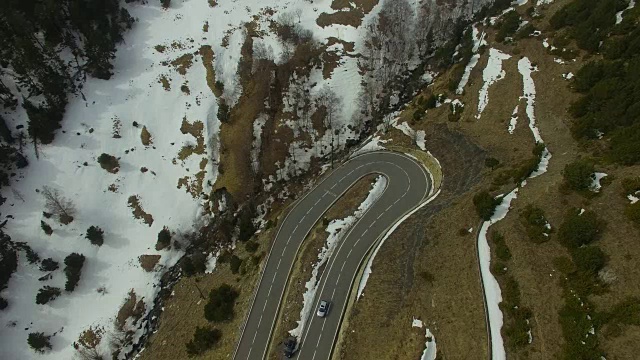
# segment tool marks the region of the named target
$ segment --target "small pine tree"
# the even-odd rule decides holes
[[[191,357],[202,354],[213,347],[217,343],[221,337],[221,332],[217,329],[212,329],[208,327],[196,327],[196,329],[192,340],[191,340],[186,344],[186,348],[188,356]]]
[[[67,278],[65,285],[65,290],[71,292],[74,290],[80,280],[81,272],[85,259],[85,257],[81,254],[76,253],[72,253],[66,257],[64,261],[65,265],[65,274]]]
[[[50,236],[53,232],[53,230],[46,222],[42,221],[41,222],[41,227],[46,234]]]
[[[94,226],[90,226],[87,230],[86,236],[85,237],[94,245],[100,246],[103,244],[104,240],[104,232],[100,227]]]
[[[109,155],[111,154],[102,153],[98,158],[97,160],[101,167],[107,171],[113,173],[117,173],[119,169],[119,164],[118,160],[115,156]]]
[[[41,332],[34,333],[30,333],[28,336],[28,342],[29,346],[37,352],[41,353],[45,353],[45,351],[53,349],[50,342],[51,335],[46,335]]]
[[[42,271],[49,272],[57,270],[59,268],[59,264],[51,258],[47,258],[43,260],[42,261],[40,267],[41,272]]]
[[[223,99],[222,98],[219,102],[218,113],[217,112],[218,119],[222,122],[227,123],[230,119],[230,111],[229,107]]]
[[[157,251],[167,248],[171,245],[171,240],[172,236],[170,230],[165,226],[158,234],[157,242],[155,247]]]
[[[45,287],[41,288],[36,296],[36,304],[42,305],[54,300],[61,294],[61,292],[59,288],[47,286],[43,286]]]

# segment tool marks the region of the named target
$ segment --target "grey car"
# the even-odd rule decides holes
[[[317,316],[321,317],[325,317],[328,314],[330,306],[330,302],[325,300],[322,300],[317,311]]]

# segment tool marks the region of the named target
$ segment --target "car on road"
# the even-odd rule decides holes
[[[295,353],[296,349],[297,341],[295,337],[289,337],[284,343],[284,356],[287,358],[292,358]]]
[[[327,316],[330,306],[330,302],[325,300],[322,300],[317,311],[317,316],[322,317],[323,317]]]

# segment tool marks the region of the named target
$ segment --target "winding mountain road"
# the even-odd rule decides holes
[[[301,244],[314,225],[333,204],[341,196],[361,178],[369,174],[381,174],[387,178],[387,187],[382,195],[351,228],[329,260],[320,279],[312,308],[314,312],[307,321],[296,355],[296,359],[325,360],[330,358],[349,296],[361,264],[370,249],[389,227],[424,201],[427,197],[432,186],[429,175],[422,165],[412,158],[396,152],[377,151],[357,156],[335,169],[296,203],[282,222],[270,251],[250,310],[234,355],[235,360],[260,360],[266,358],[270,340],[290,272]],[[321,299],[330,300],[332,304],[329,315],[324,318],[315,317],[315,311]]]

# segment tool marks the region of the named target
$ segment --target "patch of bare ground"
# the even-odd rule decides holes
[[[199,166],[200,170],[192,176],[187,176],[183,177],[178,180],[178,187],[179,189],[184,186],[186,191],[190,193],[194,198],[196,198],[203,194],[203,186],[204,178],[206,174],[206,166],[208,162],[208,158],[203,158],[200,162]]]
[[[357,28],[361,25],[363,17],[367,14],[378,4],[379,0],[357,0],[353,1],[343,0],[333,0],[331,6],[336,12],[330,14],[322,12],[315,22],[320,26],[324,27],[336,24],[353,26]]]
[[[136,195],[133,195],[128,198],[128,205],[132,210],[133,216],[137,219],[142,219],[144,223],[150,226],[152,225],[154,220],[152,214],[146,213],[142,206],[140,202],[140,197]]]
[[[142,130],[141,131],[141,141],[144,146],[149,146],[153,143],[151,134],[148,130],[146,126],[143,126]]]
[[[159,261],[161,257],[161,255],[140,255],[138,259],[141,267],[147,272],[152,272]]]
[[[167,75],[161,75],[158,81],[158,83],[160,83],[164,89],[166,91],[170,91],[171,88],[169,79],[165,76]]]
[[[255,265],[251,257],[264,258],[264,253],[269,246],[275,233],[275,226],[259,234],[256,239],[260,246],[255,255],[248,254],[242,246],[235,249],[234,253],[247,263],[245,275],[233,274],[228,263],[219,263],[213,273],[196,275],[191,277],[183,277],[174,287],[173,294],[166,302],[157,332],[150,338],[145,350],[140,356],[140,360],[163,360],[188,359],[185,344],[192,339],[196,326],[211,326],[218,329],[223,333],[220,341],[213,349],[193,359],[230,359],[235,349],[240,335],[241,327],[245,319],[259,274],[259,266]],[[229,284],[240,293],[234,307],[235,315],[231,321],[219,323],[209,323],[204,317],[204,307],[207,302],[206,298],[211,290],[225,283]]]
[[[298,251],[297,257],[291,272],[270,345],[269,359],[280,359],[282,355],[281,342],[289,336],[288,331],[297,327],[297,323],[300,319],[300,313],[303,304],[302,296],[306,289],[306,282],[310,280],[312,270],[318,259],[318,254],[326,242],[328,235],[326,228],[327,224],[333,220],[342,219],[353,214],[368,195],[377,175],[368,175],[361,179],[341,197],[313,227]],[[318,273],[318,278],[322,275]]]
[[[182,55],[171,62],[171,65],[176,69],[178,73],[182,75],[186,75],[188,69],[192,66],[193,60],[193,54],[189,53]]]
[[[201,56],[203,65],[206,71],[206,78],[207,84],[216,97],[220,97],[222,95],[222,91],[215,86],[216,82],[216,78],[214,66],[213,67],[214,53],[212,47],[208,45],[204,45],[199,49],[199,53]]]

